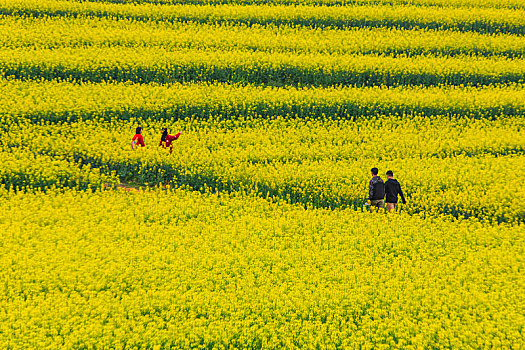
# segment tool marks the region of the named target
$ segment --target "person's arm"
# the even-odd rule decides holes
[[[404,205],[405,203],[406,205],[406,201],[400,184],[398,184],[398,191]]]
[[[372,200],[374,193],[374,187],[372,181],[373,180],[370,180],[369,185],[369,199]]]

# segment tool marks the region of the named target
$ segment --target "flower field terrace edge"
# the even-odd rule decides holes
[[[224,23],[254,25],[268,24],[277,25],[307,26],[317,28],[381,27],[410,29],[419,28],[443,30],[447,29],[485,33],[512,33],[521,35],[525,33],[525,9],[463,8],[376,5],[368,6],[336,6],[332,7],[316,6],[246,5],[177,5],[135,4],[120,4],[50,0],[1,0],[0,5],[0,14],[15,16],[46,17],[80,16],[131,19],[138,21],[159,21],[205,23]]]

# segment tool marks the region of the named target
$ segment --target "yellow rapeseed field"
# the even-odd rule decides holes
[[[2,192],[0,201],[3,211],[0,227],[2,241],[0,263],[2,267],[2,348],[241,348],[439,348],[488,347],[521,348],[525,345],[521,326],[525,321],[522,307],[523,231],[508,225],[484,225],[475,220],[456,222],[401,214],[390,216],[352,211],[308,210],[282,203],[272,204],[262,199],[223,195],[205,195],[184,191],[107,192],[89,193],[66,190],[32,194]]]
[[[525,4],[518,0],[93,0],[0,0],[0,287],[0,349],[404,349],[525,348],[525,214],[523,176],[525,169]],[[371,167],[386,181],[386,170],[392,170],[402,186],[407,201],[391,213],[370,211],[367,204]],[[164,126],[172,136],[180,132],[172,151],[158,146]],[[140,126],[146,146],[132,149],[131,139]]]

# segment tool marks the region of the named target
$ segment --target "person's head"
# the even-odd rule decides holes
[[[163,127],[162,130],[161,141],[166,141],[166,140],[168,133],[168,129],[165,127]]]
[[[142,127],[137,127],[136,130],[136,134],[141,134],[142,130]]]
[[[378,168],[375,167],[371,169],[371,172],[372,176],[377,176],[378,174]]]
[[[388,179],[392,179],[393,177],[393,172],[390,170],[389,169],[386,173],[386,175]]]

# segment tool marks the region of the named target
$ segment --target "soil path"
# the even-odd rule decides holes
[[[139,190],[139,188],[125,183],[122,183],[118,185],[117,188],[128,192],[138,192]]]
[[[122,190],[128,192],[138,192],[148,190],[150,190],[154,187],[132,183],[122,182],[118,185],[117,184],[117,189]],[[169,187],[164,184],[162,186],[163,189],[167,189]]]

